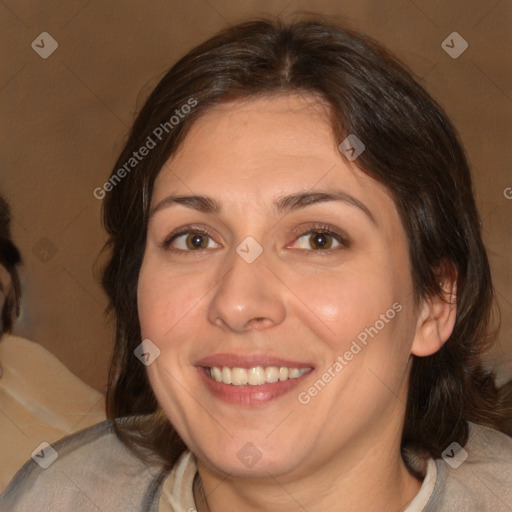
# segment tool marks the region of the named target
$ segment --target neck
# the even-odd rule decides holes
[[[271,476],[267,478],[252,479],[224,476],[198,461],[198,466],[202,489],[196,489],[196,502],[198,512],[220,512],[226,510],[243,510],[249,512],[268,512],[278,510],[285,512],[304,510],[311,512],[346,512],[356,510],[365,510],[365,512],[399,512],[405,510],[421,487],[421,482],[411,475],[401,457],[399,444],[389,449],[384,449],[386,443],[381,434],[374,444],[366,440],[359,448],[352,443],[351,447],[338,454],[314,471],[307,470],[302,474]]]

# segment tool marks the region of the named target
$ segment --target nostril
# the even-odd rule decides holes
[[[259,317],[251,319],[247,322],[246,326],[248,329],[255,328],[267,327],[268,325],[272,323],[270,319],[263,317]]]

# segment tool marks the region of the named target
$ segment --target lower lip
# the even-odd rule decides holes
[[[236,386],[215,381],[207,375],[206,369],[202,367],[197,367],[200,377],[206,385],[210,392],[220,400],[233,404],[251,406],[269,403],[290,392],[301,384],[305,378],[311,375],[313,370],[297,378],[254,386],[252,385]]]

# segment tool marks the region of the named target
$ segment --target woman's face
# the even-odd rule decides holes
[[[204,115],[193,125],[179,151],[166,163],[155,183],[145,253],[138,283],[138,302],[142,339],[149,339],[161,352],[148,369],[151,384],[162,408],[190,449],[209,467],[234,475],[293,475],[352,461],[371,450],[377,458],[398,446],[402,426],[411,348],[418,333],[418,310],[414,303],[407,239],[394,203],[384,187],[343,159],[332,134],[325,109],[313,97],[283,96],[226,104]]]

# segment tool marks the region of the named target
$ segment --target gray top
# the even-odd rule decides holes
[[[0,512],[87,512],[91,511],[112,512],[116,511],[187,512],[194,506],[192,484],[197,468],[196,461],[191,452],[185,452],[170,472],[165,472],[160,464],[148,465],[131,453],[116,437],[111,422],[106,421],[61,440],[52,446],[41,447],[16,475],[0,499]],[[457,444],[448,446],[441,459],[434,460],[408,449],[404,454],[409,465],[424,475],[422,487],[405,512],[512,512],[512,438],[492,429],[470,423],[470,439],[462,450]]]

